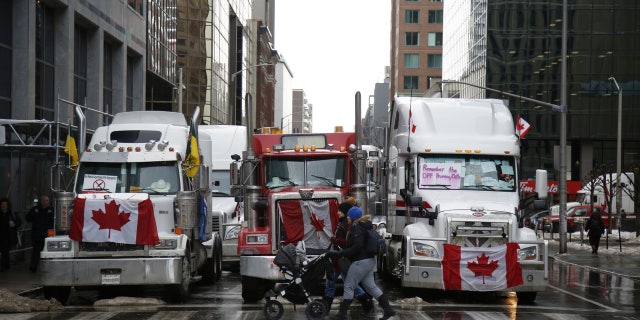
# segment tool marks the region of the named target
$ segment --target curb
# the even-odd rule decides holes
[[[627,278],[637,280],[635,279],[640,279],[640,276],[635,276],[624,274],[617,272],[599,268],[591,266],[578,264],[576,263],[566,261],[554,255],[555,256],[551,256],[554,260],[560,263],[564,264],[571,265],[590,270],[594,270],[599,272]]]

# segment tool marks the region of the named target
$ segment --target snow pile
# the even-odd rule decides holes
[[[59,311],[64,309],[63,305],[55,299],[48,300],[32,299],[20,296],[7,290],[0,289],[0,313],[19,313],[36,312]]]

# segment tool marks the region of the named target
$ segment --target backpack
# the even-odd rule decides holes
[[[372,229],[367,229],[367,238],[365,252],[372,255],[385,255],[387,248],[386,242],[382,236],[377,232]]]

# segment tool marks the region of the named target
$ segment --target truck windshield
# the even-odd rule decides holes
[[[418,185],[420,189],[474,190],[495,191],[516,191],[515,158],[506,156],[449,155],[423,155],[419,158],[418,171]]]
[[[266,160],[264,169],[265,171],[265,184],[267,188],[273,188],[289,186],[322,186],[343,187],[346,182],[346,159],[339,157],[322,158],[316,157],[303,158],[299,157],[293,158],[270,158]]]
[[[80,167],[78,174],[78,179],[76,185],[76,193],[142,193],[157,194],[176,193],[179,189],[179,174],[178,167],[176,162],[155,162],[133,163],[88,163],[84,162]]]

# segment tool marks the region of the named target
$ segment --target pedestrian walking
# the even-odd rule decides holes
[[[322,299],[328,314],[331,307],[335,294],[335,289],[337,280],[341,276],[343,280],[347,278],[348,264],[345,258],[333,259],[333,265],[332,269],[328,271],[326,275],[324,295]],[[355,198],[349,197],[346,201],[341,203],[338,208],[338,213],[339,219],[335,234],[331,240],[332,244],[330,249],[335,250],[339,250],[346,246],[346,238],[351,225],[348,223],[346,214],[352,206],[356,204]],[[369,314],[374,308],[373,302],[371,296],[364,291],[360,285],[357,285],[354,290],[354,296],[361,304],[365,315]]]
[[[32,255],[29,270],[34,273],[37,271],[38,266],[40,259],[40,252],[43,251],[45,239],[48,235],[48,230],[53,229],[54,225],[54,211],[51,206],[49,196],[44,195],[39,198],[39,204],[31,208],[25,218],[27,221],[32,223],[31,237],[32,241]]]
[[[10,202],[8,198],[0,199],[0,272],[8,270],[10,267],[10,249],[15,242],[14,237],[17,241],[17,230],[21,225],[22,221],[18,216],[13,213]]]
[[[585,229],[588,233],[587,234],[589,239],[589,243],[592,249],[592,254],[597,254],[599,246],[600,239],[602,235],[603,235],[605,231],[605,227],[601,217],[600,213],[593,212],[590,216],[585,225]]]
[[[367,293],[376,299],[384,310],[384,314],[381,320],[385,320],[395,315],[395,311],[391,306],[387,297],[376,285],[374,279],[374,270],[376,266],[376,260],[375,255],[365,252],[368,230],[372,229],[373,225],[371,221],[371,216],[367,215],[363,216],[362,210],[358,206],[353,206],[347,213],[348,222],[352,225],[347,235],[346,247],[340,251],[330,251],[329,254],[331,258],[347,257],[351,262],[344,284],[344,290],[343,297],[338,314],[332,319],[337,320],[347,319],[347,312],[353,300],[356,286],[360,283]]]

